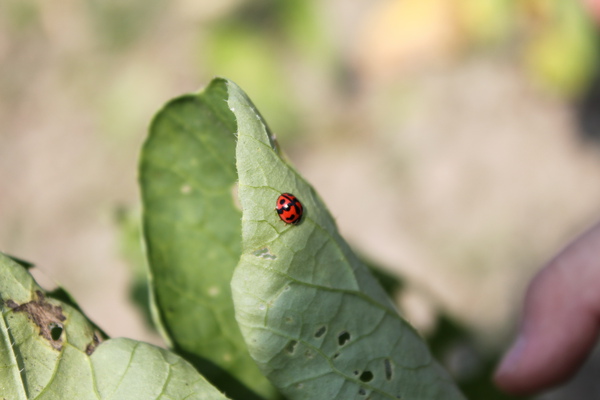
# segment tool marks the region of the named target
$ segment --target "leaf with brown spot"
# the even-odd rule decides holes
[[[62,335],[52,332],[59,328],[62,334],[63,323],[66,319],[62,312],[62,307],[50,303],[46,300],[44,294],[39,290],[35,290],[36,299],[18,306],[12,299],[7,299],[7,305],[11,308],[13,312],[24,312],[37,326],[39,330],[39,334],[47,340],[48,340],[52,347],[58,350],[62,350]]]
[[[103,341],[103,335],[76,307],[52,297],[41,289],[23,266],[0,253],[0,301],[3,317],[0,322],[0,399],[20,400],[31,399],[120,399],[208,399],[223,400],[227,398],[203,379],[190,364],[178,356],[166,350],[144,343],[122,338]]]

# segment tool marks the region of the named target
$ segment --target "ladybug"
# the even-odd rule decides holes
[[[288,224],[298,224],[301,220],[303,213],[303,207],[301,203],[293,194],[287,193],[283,193],[278,197],[275,210],[276,210],[281,220]]]

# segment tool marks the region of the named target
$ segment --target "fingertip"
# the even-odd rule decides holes
[[[494,374],[493,380],[497,387],[508,393],[515,395],[530,395],[547,385],[544,381],[544,374],[531,365],[531,361],[535,361],[536,353],[530,344],[528,347],[528,341],[521,333],[499,364]]]
[[[493,379],[496,386],[508,393],[516,395],[531,395],[560,384],[569,379],[583,363],[593,348],[598,331],[598,326],[588,324],[585,319],[575,325],[582,330],[564,335],[546,335],[532,334],[530,339],[523,336],[519,337],[500,362],[494,374]]]
[[[534,278],[528,289],[525,301],[523,321],[518,337],[499,365],[494,376],[494,381],[498,387],[507,392],[518,395],[529,395],[562,383],[573,375],[585,360],[596,342],[599,329],[600,312],[597,286],[600,281],[600,263],[589,253],[591,245],[599,242],[597,228],[583,236],[566,249]]]
[[[515,342],[502,359],[496,369],[494,376],[494,379],[501,387],[505,381],[510,380],[512,376],[516,375],[518,372],[521,359],[526,346],[526,342],[524,336],[518,336]]]

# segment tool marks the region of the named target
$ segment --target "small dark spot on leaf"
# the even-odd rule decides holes
[[[342,346],[346,344],[351,338],[350,332],[344,331],[338,335],[338,342],[339,346]]]
[[[359,375],[360,371],[356,370],[354,371],[353,372],[354,375]]]
[[[18,304],[11,299],[7,299],[5,302],[6,306],[14,310],[14,309],[18,307]]]
[[[384,364],[385,376],[388,381],[392,379],[393,375],[393,371],[392,366],[390,359],[384,359]]]
[[[315,332],[314,336],[315,338],[319,338],[323,336],[325,333],[327,329],[326,326],[322,326]]]
[[[365,371],[360,375],[359,379],[363,382],[369,382],[373,380],[374,376],[372,372],[370,371]]]
[[[88,344],[85,351],[88,356],[92,354],[95,350],[98,345],[102,342],[100,338],[102,337],[100,336],[98,332],[94,332],[93,338],[91,343]]]
[[[305,356],[307,359],[311,359],[315,356],[313,354],[310,350],[306,350],[305,355]]]
[[[332,358],[335,360],[336,359],[340,356],[340,353],[335,353]]]
[[[285,350],[290,354],[294,354],[296,346],[297,346],[298,342],[299,341],[293,340],[292,340],[286,345]]]
[[[358,392],[358,394],[363,396],[367,394],[366,390],[364,388],[360,388]]]

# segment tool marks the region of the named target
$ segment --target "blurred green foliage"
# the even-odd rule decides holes
[[[531,38],[525,49],[527,66],[531,71],[535,79],[545,87],[559,94],[568,96],[580,93],[586,89],[598,68],[599,54],[599,44],[597,30],[588,14],[583,9],[580,2],[564,0],[549,2],[538,1],[531,1],[529,13],[531,19],[530,24]]]
[[[299,111],[300,99],[294,93],[298,94],[296,74],[308,69],[311,74],[320,74],[331,70],[332,61],[336,57],[319,18],[319,11],[316,3],[312,0],[281,1],[277,0],[244,1],[240,6],[219,20],[212,21],[208,28],[203,31],[208,35],[199,45],[196,52],[198,68],[207,68],[219,76],[223,76],[236,82],[245,88],[261,109],[268,110],[274,130],[283,136],[291,136],[303,132],[306,125]],[[268,92],[262,89],[274,81],[280,82]],[[318,87],[313,94],[317,95]]]
[[[598,44],[598,31],[592,17],[581,1],[561,0],[552,1],[538,0],[529,0],[518,2],[495,0],[488,1],[468,0],[457,0],[465,29],[465,33],[469,42],[483,48],[500,45],[516,48],[519,60],[535,82],[551,93],[567,97],[576,96],[586,89],[598,68],[599,49]]]
[[[114,218],[118,229],[119,236],[118,240],[119,250],[121,255],[131,269],[131,279],[129,287],[129,297],[131,301],[142,315],[146,326],[150,330],[155,330],[150,309],[150,295],[147,276],[147,267],[145,258],[142,247],[141,220],[140,211],[137,209],[134,210],[126,207],[120,207],[115,210]]]
[[[373,9],[365,6],[360,14],[349,7],[311,0],[230,0],[217,5],[198,5],[191,1],[166,2],[162,0],[93,0],[61,4],[59,12],[42,2],[30,0],[6,0],[0,6],[0,35],[4,37],[0,50],[0,70],[13,81],[22,74],[18,84],[36,84],[38,78],[53,70],[69,91],[59,96],[76,94],[76,101],[93,105],[104,131],[117,136],[141,135],[149,116],[162,99],[200,85],[215,76],[225,76],[243,86],[270,119],[274,133],[293,139],[314,131],[315,121],[326,119],[326,126],[339,125],[340,113],[321,115],[319,111],[335,102],[340,104],[356,93],[345,90],[379,77],[366,75],[360,66],[363,58],[378,59],[373,49],[356,50],[362,45]],[[546,91],[570,98],[585,91],[598,66],[597,28],[580,1],[562,0],[553,1],[527,0],[521,2],[465,0],[450,0],[454,11],[444,23],[457,26],[458,51],[450,51],[456,59],[468,54],[492,51],[512,60]],[[380,33],[378,40],[413,42],[418,46],[431,46],[416,39],[429,33],[416,31],[413,37],[395,37],[394,32]],[[404,12],[411,7],[422,13],[434,13],[439,4],[421,8],[419,0],[407,0]],[[401,71],[394,72],[395,65],[384,66],[392,71],[390,86],[412,78]],[[0,87],[0,96],[14,103],[16,93],[8,81]],[[280,82],[266,93],[263,89],[268,81]],[[132,107],[129,117],[121,110]],[[425,24],[423,30],[432,28]]]
[[[86,0],[87,17],[94,29],[94,37],[106,52],[110,53],[127,51],[138,41],[143,39],[144,34],[153,29],[157,24],[162,12],[168,5],[162,0]]]

